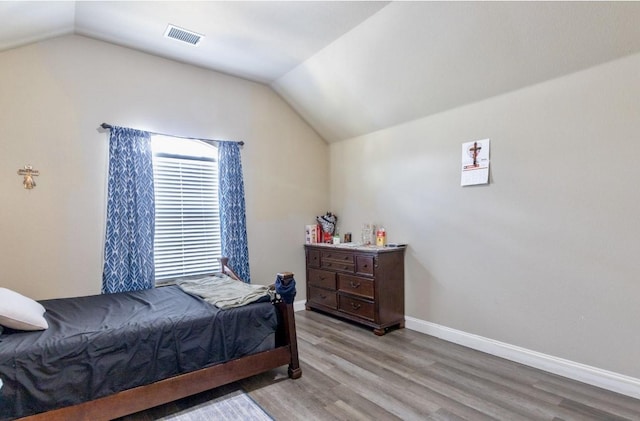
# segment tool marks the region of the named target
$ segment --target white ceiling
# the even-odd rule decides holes
[[[296,2],[154,2],[150,1],[76,2],[0,2],[0,51],[63,34],[75,33],[271,85],[286,100],[329,142],[351,138],[567,74],[640,51],[640,2],[340,2],[336,1]],[[162,37],[169,23],[206,35],[204,40],[197,48]]]
[[[358,2],[336,1],[305,2],[171,1],[72,1],[62,2],[0,1],[0,50],[9,48],[67,33],[75,33],[169,58],[265,83],[272,82],[357,25],[384,6],[387,2]],[[206,36],[197,47],[163,37],[168,23]]]

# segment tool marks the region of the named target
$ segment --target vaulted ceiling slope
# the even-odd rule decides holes
[[[640,2],[393,2],[274,83],[274,88],[329,142],[352,138],[564,75],[640,51]]]
[[[640,2],[353,2],[345,1],[281,2],[92,2],[10,2],[0,2],[0,51],[63,34],[75,33],[270,85],[287,101],[329,142],[355,137],[561,76],[640,51]],[[169,23],[204,35],[204,41],[195,47],[162,37]]]

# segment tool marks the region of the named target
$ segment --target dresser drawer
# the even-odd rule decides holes
[[[329,260],[325,260],[323,259],[321,263],[321,268],[329,270],[345,272],[353,273],[355,267],[353,263]]]
[[[357,298],[339,294],[338,299],[339,299],[338,306],[339,310],[356,316],[374,321],[374,303]]]
[[[328,250],[322,252],[322,260],[330,260],[353,264],[354,262],[354,256],[352,252],[346,252],[340,251]]]
[[[306,262],[308,267],[312,267],[319,268],[320,266],[320,251],[318,250],[307,250]]]
[[[336,292],[309,286],[309,295],[308,300],[322,305],[328,307],[335,309],[337,308],[337,301]]]
[[[372,299],[374,298],[374,281],[371,279],[361,278],[354,276],[340,274],[338,277],[338,289],[345,292],[361,296]]]
[[[358,255],[355,260],[356,270],[357,274],[369,275],[373,276],[374,272],[374,256],[368,256]]]
[[[326,271],[315,269],[308,269],[308,280],[309,285],[328,289],[335,290],[336,288],[336,274],[333,272]]]

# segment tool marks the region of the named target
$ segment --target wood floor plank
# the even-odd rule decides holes
[[[472,367],[482,370],[487,370],[505,378],[511,379],[517,382],[530,384],[547,378],[554,375],[514,362],[498,358],[483,352],[460,346],[451,343],[428,335],[423,335],[417,332],[413,332],[405,329],[405,334],[409,335],[411,343],[415,346],[416,352],[427,352],[441,362],[443,358],[447,361],[454,362],[465,366]]]
[[[566,381],[565,384],[554,382],[536,382],[535,387],[557,395],[563,397],[562,406],[566,407],[568,402],[573,402],[574,407],[579,409],[580,405],[593,408],[595,411],[601,411],[607,413],[611,419],[620,418],[636,421],[640,420],[640,401],[618,395],[611,396],[610,392],[593,387],[584,388],[588,385],[580,385],[581,391],[577,391],[573,381]]]
[[[426,418],[426,421],[465,421],[465,418],[462,418],[451,412],[445,409],[440,409]]]
[[[526,403],[533,398],[537,400],[533,406],[535,413],[525,410],[521,411],[525,415],[540,418],[540,414],[535,414],[540,411],[544,414],[557,416],[559,412],[565,412],[558,409],[558,405],[563,399],[559,397],[533,388],[529,385],[518,383],[497,375],[493,375],[486,370],[477,369],[469,365],[465,364],[463,368],[456,368],[457,364],[451,364],[451,358],[446,356],[434,357],[433,352],[430,356],[432,360],[435,360],[444,367],[450,367],[451,370],[457,370],[461,376],[467,376],[480,377],[476,385],[482,382],[486,382],[490,384],[497,390],[501,390],[502,393],[513,394],[515,399],[520,401],[525,408],[531,406]],[[413,366],[411,361],[403,359],[400,367],[396,367],[396,372],[423,370],[427,370],[427,365]],[[369,357],[378,358],[385,361],[386,368],[390,368],[395,365],[384,352],[383,347],[378,347],[378,352],[370,352]],[[366,344],[363,348],[362,343],[352,342],[348,345],[352,350],[363,353],[366,352]],[[393,346],[393,352],[397,353],[398,346]],[[562,413],[568,419],[573,419],[566,413]],[[418,355],[411,352],[409,356]],[[428,364],[433,366],[433,361]],[[393,332],[390,336],[397,332]],[[553,407],[554,411],[550,411]]]
[[[598,409],[588,405],[566,399],[560,405],[561,407],[569,409],[574,412],[581,414],[584,418],[597,419],[605,419],[608,421],[637,421],[637,418],[632,419],[618,416],[604,410]]]
[[[409,366],[404,361],[387,358],[381,358],[380,354],[368,355],[363,351],[357,354],[356,360],[357,368],[365,371],[357,376],[365,380],[369,373],[375,374],[378,379],[385,379],[380,391],[385,392],[385,385],[395,385],[400,391],[399,400],[419,413],[423,419],[426,414],[437,411],[443,405],[455,407],[455,411],[475,419],[491,419],[484,416],[482,410],[477,409],[484,406],[486,402],[472,402],[472,399],[466,399],[473,404],[468,405],[461,400],[453,401],[452,396],[460,398],[464,396],[457,390],[447,389],[450,396],[443,395],[438,391],[447,386],[440,383],[434,386],[431,379],[421,379],[415,376],[416,372],[426,372],[426,366],[420,366],[419,370]],[[336,355],[344,359],[354,358],[354,349],[358,349],[357,344],[340,341],[334,339],[324,347],[327,353]],[[515,419],[516,414],[509,414]],[[350,372],[357,371],[351,367]],[[428,365],[434,364],[428,361]]]
[[[333,389],[337,397],[335,404],[328,407],[327,410],[333,414],[337,419],[352,420],[360,419],[365,420],[381,419],[393,421],[401,419],[365,397],[357,393],[351,388],[341,385]]]
[[[484,400],[514,412],[530,420],[547,420],[559,417],[567,421],[583,421],[584,417],[575,414],[558,405],[563,401],[552,403],[534,398],[526,389],[519,388],[519,390],[505,386],[460,370],[456,370],[448,366],[437,363],[427,370],[427,375],[441,381],[455,386]]]
[[[286,366],[273,370],[210,392],[126,417],[123,421],[147,421],[220,394],[240,389],[245,391],[277,421],[302,420],[393,420],[463,421],[522,420],[569,421],[602,420],[611,421],[640,421],[640,400],[617,394],[467,348],[427,335],[406,329],[394,330],[381,337],[374,335],[370,329],[316,312],[302,311],[296,314],[300,358],[303,375],[299,380],[288,380]]]
[[[449,397],[453,396],[458,399],[459,404],[473,408],[482,413],[492,412],[513,420],[524,419],[517,413],[495,405],[488,401],[475,399],[472,395],[468,395],[458,389],[442,383],[434,384],[432,378],[423,379],[422,384],[412,380],[411,372],[406,370],[407,376],[399,377],[387,369],[390,363],[388,359],[381,359],[379,354],[376,359],[361,352],[354,352],[358,344],[334,339],[318,346],[325,350],[328,359],[333,355],[341,360],[336,360],[339,369],[353,374],[362,381],[373,384],[384,394],[388,394],[406,405],[405,411],[410,409],[417,413],[418,419],[424,419],[426,415],[440,408],[424,396],[433,396],[433,390],[446,389]],[[401,416],[406,419],[415,415],[406,413]],[[480,414],[474,413],[474,418],[478,419]],[[344,377],[339,381],[348,382]]]
[[[404,420],[418,420],[424,418],[424,414],[435,408],[432,403],[419,398],[415,390],[409,390],[401,389],[398,385],[371,374],[346,361],[340,361],[336,359],[337,364],[336,368],[327,373],[338,380],[347,387],[398,417]]]

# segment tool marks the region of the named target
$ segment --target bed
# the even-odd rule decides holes
[[[278,294],[274,300],[263,298],[253,303],[222,310],[174,285],[134,292],[42,301],[49,326],[46,330],[34,332],[6,331],[0,337],[0,378],[3,382],[0,392],[0,420],[24,417],[34,420],[96,420],[116,418],[194,394],[288,364],[288,377],[295,379],[301,376],[298,357],[292,296],[287,293],[288,303]],[[280,273],[276,281],[285,289],[295,284],[292,273]],[[225,264],[225,273],[235,276]]]

